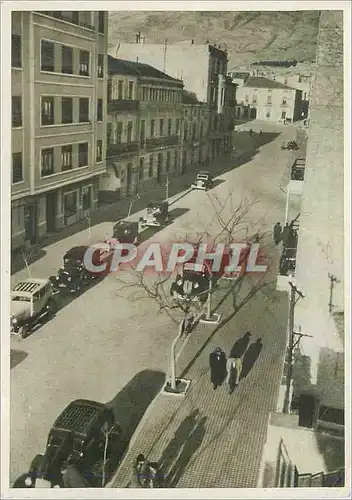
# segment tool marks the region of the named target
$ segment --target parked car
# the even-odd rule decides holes
[[[11,292],[11,315],[10,319],[11,323],[10,329],[11,333],[18,334],[24,339],[34,327],[41,321],[51,315],[55,314],[56,306],[53,297],[52,285],[49,279],[28,278],[17,283]]]
[[[168,224],[169,220],[169,205],[167,201],[161,202],[150,202],[147,207],[146,211],[146,215],[139,219],[140,226],[141,228],[146,227],[162,227]]]
[[[281,149],[286,150],[298,150],[299,148],[296,142],[294,141],[288,141],[287,143],[283,142],[282,141]]]
[[[80,293],[84,279],[84,268],[74,268],[68,269],[63,267],[58,270],[56,275],[49,278],[52,284],[54,294],[64,292],[72,293],[73,294]]]
[[[81,273],[81,277],[83,284],[95,279],[102,277],[109,273],[109,267],[113,255],[113,251],[108,243],[104,242],[100,242],[89,246],[80,246],[74,247],[67,251],[63,258],[64,264],[64,269],[72,274],[77,273]],[[87,269],[84,263],[84,259],[86,252],[89,248],[93,249],[92,262],[96,266],[106,263],[107,264],[106,269],[102,272],[92,272],[91,270]]]
[[[116,240],[116,243],[125,243],[137,245],[139,241],[139,234],[140,224],[137,222],[123,221],[119,221],[114,225],[113,232],[113,239]]]
[[[213,178],[211,173],[207,171],[202,171],[197,174],[197,177],[195,181],[192,185],[192,189],[205,190],[211,189],[214,185]]]
[[[112,409],[101,403],[88,400],[80,399],[72,402],[65,408],[55,421],[49,432],[45,451],[39,464],[37,454],[36,477],[45,480],[53,486],[57,484],[63,487],[62,475],[69,465],[74,466],[82,478],[92,487],[103,487],[111,478],[121,459],[127,444],[123,436],[120,424],[115,421]],[[101,483],[105,477],[105,484]]]

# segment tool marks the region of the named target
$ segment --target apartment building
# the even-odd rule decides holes
[[[121,43],[118,47],[118,54],[120,58],[149,64],[177,79],[182,79],[186,90],[193,94],[198,101],[208,106],[208,131],[212,133],[209,139],[211,143],[211,158],[221,155],[232,149],[232,138],[234,126],[234,86],[231,78],[227,76],[227,68],[228,60],[226,51],[209,43],[197,44],[192,40],[188,40],[172,44],[149,44],[138,34],[136,38],[136,43]],[[222,120],[224,124],[222,130],[214,130],[213,126]],[[222,119],[217,115],[223,115]]]
[[[151,185],[165,183],[166,177],[180,173],[181,155],[181,127],[183,107],[183,82],[168,75],[147,64],[108,57],[108,70],[109,74],[108,89],[107,148],[107,172],[102,177],[100,183],[100,195],[102,200],[109,201],[135,195]]]
[[[243,80],[243,83],[236,88],[236,97],[237,105],[242,107],[245,117],[278,122],[295,121],[299,120],[302,116],[302,91],[281,83],[274,80],[270,80],[264,77],[249,76]]]
[[[41,237],[88,216],[97,206],[99,176],[105,172],[105,148],[106,126],[104,122],[107,110],[107,46],[108,24],[107,12],[99,11],[14,11],[12,15],[12,249],[35,244]]]

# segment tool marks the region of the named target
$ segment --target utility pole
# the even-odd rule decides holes
[[[334,287],[335,283],[339,283],[339,281],[337,277],[330,273],[329,272],[328,276],[330,280],[330,288],[329,307],[329,314],[331,314],[333,310],[334,305],[333,304],[333,295]]]
[[[300,291],[294,283],[290,281],[289,284],[291,288],[290,297],[289,322],[289,340],[287,354],[286,356],[287,360],[286,388],[284,402],[283,413],[289,414],[291,385],[293,373],[293,352],[296,345],[294,341],[295,334],[294,329],[294,317],[295,307],[297,302],[300,298],[304,298],[304,294]],[[298,295],[298,298],[295,297]]]

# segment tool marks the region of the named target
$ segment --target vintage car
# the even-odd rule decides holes
[[[49,279],[28,278],[17,283],[11,292],[11,333],[17,334],[24,338],[29,334],[30,330],[42,320],[55,313],[56,309],[52,289],[52,285]]]
[[[147,207],[146,211],[146,215],[139,219],[140,226],[141,228],[148,227],[161,227],[167,225],[169,221],[169,205],[167,201],[161,202],[150,202]]]
[[[87,283],[94,279],[102,277],[109,273],[110,264],[113,254],[113,250],[107,242],[101,242],[88,246],[79,246],[71,248],[64,256],[63,260],[64,262],[64,268],[72,274],[79,271],[83,283]],[[107,265],[104,271],[100,272],[94,272],[86,268],[84,264],[84,258],[88,248],[93,249],[92,262],[96,266],[106,263]]]
[[[136,245],[138,244],[139,230],[139,222],[122,221],[118,221],[114,226],[113,231],[113,239],[118,243],[128,243]]]
[[[192,185],[192,189],[205,190],[212,188],[214,184],[212,175],[210,172],[206,171],[202,171],[197,174],[197,177],[195,181]]]
[[[80,399],[72,402],[65,408],[55,421],[49,432],[45,451],[40,461],[36,455],[35,480],[41,479],[48,482],[48,487],[58,485],[63,486],[63,474],[69,465],[74,466],[85,482],[91,487],[103,487],[111,478],[121,459],[127,444],[119,424],[115,420],[112,409],[101,403]],[[33,461],[30,470],[34,470]]]

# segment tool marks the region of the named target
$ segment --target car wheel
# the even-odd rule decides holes
[[[19,332],[22,339],[24,339],[28,336],[29,332],[29,329],[28,325],[24,325],[21,327],[20,328]]]

